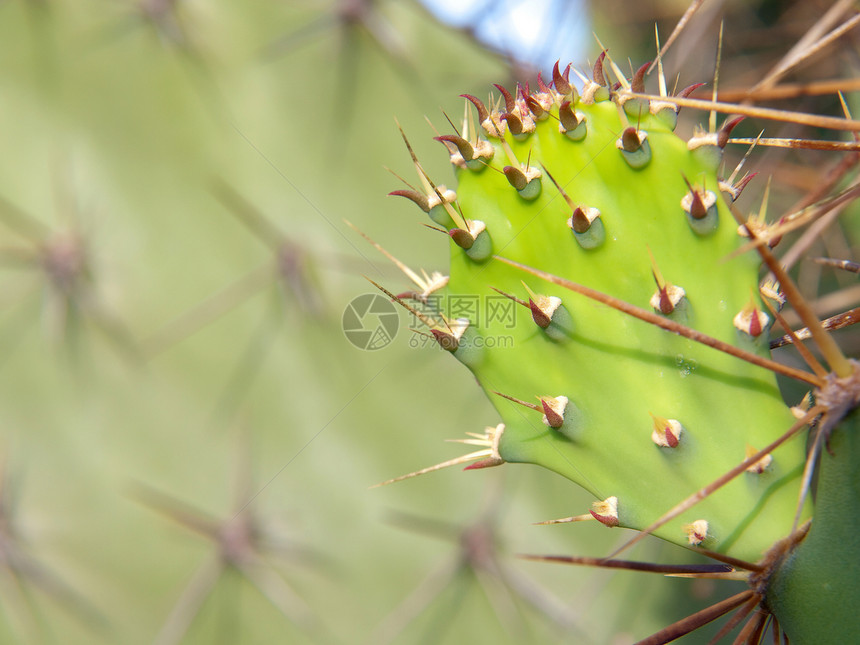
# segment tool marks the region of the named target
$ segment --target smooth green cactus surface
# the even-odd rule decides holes
[[[823,451],[817,491],[815,520],[806,539],[786,559],[772,580],[767,600],[772,611],[780,616],[781,623],[794,642],[805,643],[825,642],[842,643],[853,642],[857,637],[858,620],[857,615],[857,581],[860,576],[860,536],[858,532],[857,511],[860,500],[860,471],[856,468],[860,455],[859,417],[856,410],[835,429],[829,441],[828,450]]]
[[[721,152],[716,133],[689,143],[673,133],[674,119],[658,106],[623,105],[624,88],[610,95],[607,83],[587,81],[581,96],[556,69],[554,86],[531,94],[521,87],[515,99],[507,91],[502,112],[472,97],[482,128],[467,114],[461,134],[439,138],[448,147],[457,176],[456,202],[434,194],[449,210],[453,224],[468,231],[476,223],[492,253],[475,257],[452,229],[450,280],[437,306],[446,326],[469,324],[454,352],[473,372],[505,421],[498,454],[504,461],[535,463],[555,471],[591,491],[598,500],[617,499],[617,516],[594,513],[604,524],[643,529],[692,492],[709,484],[784,433],[796,421],[782,399],[772,372],[639,320],[505,263],[500,257],[564,278],[670,319],[732,345],[764,355],[768,320],[759,293],[757,259],[748,254],[729,258],[742,242],[736,221],[722,197],[715,162]],[[802,441],[782,445],[768,461],[760,463],[655,533],[678,544],[697,544],[755,562],[776,539],[790,532],[805,458]]]

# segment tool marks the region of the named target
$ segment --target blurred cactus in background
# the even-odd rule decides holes
[[[445,352],[409,347],[420,320],[401,310],[397,336],[383,338],[384,350],[362,352],[344,332],[344,312],[357,297],[378,292],[367,281],[422,293],[448,261],[441,234],[424,226],[386,193],[420,184],[395,123],[396,117],[428,176],[453,185],[447,160],[432,137],[452,133],[443,113],[462,123],[463,94],[484,97],[491,84],[534,83],[535,71],[511,43],[484,40],[518,3],[482,3],[456,28],[442,24],[419,2],[129,1],[0,0],[0,348],[0,643],[414,643],[629,642],[744,587],[541,566],[513,557],[517,553],[607,554],[605,528],[597,524],[555,530],[531,524],[589,506],[595,497],[546,470],[505,468],[411,480],[407,485],[368,489],[379,480],[452,458],[452,449],[437,439],[465,437],[481,460],[493,456],[493,430],[502,419]],[[669,88],[711,80],[720,18],[725,18],[721,88],[753,87],[829,7],[797,2],[783,9],[706,2],[663,60]],[[602,49],[589,35],[593,27],[625,75],[632,61],[653,59],[654,20],[665,39],[686,7],[660,2],[570,6],[549,1],[544,12],[542,45],[529,51],[548,80],[547,60],[579,56],[594,61]],[[758,149],[748,166],[773,179],[767,219],[825,199],[854,179],[856,153]],[[767,89],[853,76],[852,32],[847,29]],[[795,272],[806,295],[824,316],[849,308],[851,279],[805,259],[824,252],[807,250]],[[846,218],[814,236],[831,257],[851,261],[855,229]],[[832,88],[820,93],[798,91],[788,108],[840,117]],[[633,551],[640,560],[682,562],[698,558],[651,538]],[[744,213],[758,211],[766,182],[759,177],[736,203]],[[502,289],[523,301],[541,284],[524,273]],[[346,224],[345,219],[414,270],[411,279]],[[684,108],[677,130],[687,137],[704,114]],[[763,124],[749,118],[731,136],[754,138]],[[843,7],[817,39],[850,19],[850,2]],[[747,148],[735,144],[726,151],[729,171]],[[667,260],[655,252],[655,262],[669,282],[675,281]],[[517,159],[528,164],[527,147],[514,143]],[[766,136],[793,136],[789,123]],[[552,53],[568,38],[577,51]],[[784,398],[796,404],[803,390],[793,389]],[[840,332],[848,354],[852,332]],[[414,185],[404,187],[385,167]],[[785,248],[800,234],[786,233]]]

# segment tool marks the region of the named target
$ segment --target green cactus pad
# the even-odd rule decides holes
[[[662,118],[645,113],[633,124],[620,108],[620,92],[598,101],[605,93],[587,85],[580,97],[561,81],[556,69],[556,86],[569,90],[564,94],[541,83],[541,92],[505,96],[506,113],[488,108],[472,96],[482,130],[466,122],[462,134],[475,147],[486,141],[495,148],[479,171],[446,139],[458,180],[456,210],[465,220],[481,220],[496,255],[478,261],[452,242],[450,280],[439,305],[448,318],[463,318],[464,303],[471,303],[470,329],[484,344],[480,360],[467,362],[507,425],[499,447],[505,461],[534,463],[556,471],[592,492],[599,499],[618,497],[618,525],[639,530],[649,525],[672,507],[743,461],[749,446],[761,450],[794,423],[771,372],[636,319],[501,262],[499,256],[571,280],[647,310],[658,301],[657,313],[730,344],[766,356],[767,319],[758,295],[758,261],[750,254],[726,260],[739,245],[738,226],[720,193],[718,177],[699,149],[691,151]],[[747,472],[657,531],[658,536],[680,544],[697,543],[694,521],[708,521],[702,546],[753,561],[791,528],[804,456],[802,441],[792,441],[779,448],[762,473]],[[540,397],[568,397],[566,420],[558,430],[543,422],[540,412],[495,395],[495,391],[534,405]],[[564,323],[541,327],[526,305],[530,297],[524,285],[540,297],[561,299]],[[651,439],[657,418],[676,421],[684,430],[671,447]],[[583,127],[573,138],[564,130],[573,112]]]

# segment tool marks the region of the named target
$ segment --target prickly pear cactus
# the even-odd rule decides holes
[[[751,563],[768,561],[748,593],[734,603],[750,612],[767,594],[769,574],[803,536],[794,529],[809,513],[809,505],[797,507],[806,459],[804,442],[788,440],[821,409],[788,408],[777,389],[776,371],[823,388],[821,378],[775,365],[769,358],[768,331],[784,299],[774,279],[759,283],[759,257],[735,253],[746,237],[755,237],[755,219],[740,223],[731,205],[747,182],[720,175],[722,150],[739,118],[727,118],[722,128],[683,139],[673,133],[679,107],[668,96],[660,73],[661,100],[641,98],[647,64],[628,80],[603,53],[579,90],[556,64],[551,84],[538,77],[538,91],[519,86],[485,102],[468,94],[462,129],[436,138],[446,147],[457,178],[456,193],[428,177],[408,145],[424,188],[394,191],[418,204],[451,238],[450,278],[421,282],[422,292],[397,297],[427,324],[426,335],[469,368],[494,404],[503,422],[465,441],[483,449],[442,465],[471,462],[470,469],[523,461],[550,469],[591,491],[596,503],[561,522],[593,519],[605,524],[651,532],[678,545],[693,545]],[[803,590],[793,594],[794,601],[819,591],[826,574],[815,576],[815,556],[800,559]],[[837,369],[843,378],[851,372],[844,360]]]
[[[468,115],[461,134],[438,137],[449,149],[458,180],[457,197],[439,192],[442,200],[430,214],[452,237],[450,280],[430,333],[472,370],[505,421],[498,438],[499,461],[528,462],[550,468],[593,492],[604,510],[594,515],[607,525],[644,529],[666,510],[667,502],[680,500],[680,491],[698,490],[781,435],[794,419],[782,401],[772,372],[646,323],[512,266],[514,262],[565,278],[762,356],[769,320],[757,291],[757,262],[751,255],[723,261],[740,243],[737,224],[725,204],[735,188],[721,183],[716,173],[722,133],[704,134],[687,143],[674,134],[675,108],[610,94],[601,59],[580,94],[557,68],[552,88],[542,82],[539,92],[519,88],[516,97],[502,87],[503,103],[489,107],[475,97],[467,97],[478,109]],[[803,469],[803,445],[793,444],[656,533],[667,540],[700,545],[755,560],[776,537],[790,531],[798,489],[791,485]],[[428,201],[441,201],[432,186]]]

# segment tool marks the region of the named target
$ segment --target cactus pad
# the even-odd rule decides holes
[[[548,467],[589,490],[598,500],[590,515],[607,525],[644,529],[690,492],[699,490],[783,434],[795,419],[781,398],[773,372],[648,323],[566,288],[566,280],[762,357],[767,357],[766,333],[771,319],[759,292],[757,259],[748,254],[727,259],[742,242],[728,203],[740,190],[718,176],[722,147],[737,119],[729,119],[719,132],[700,133],[687,142],[673,132],[677,107],[633,96],[642,85],[645,66],[630,81],[620,76],[616,85],[607,80],[603,54],[579,92],[557,66],[550,86],[539,78],[539,90],[498,88],[502,95],[487,104],[471,95],[462,131],[436,138],[447,147],[457,178],[456,197],[424,175],[426,210],[450,234],[450,279],[433,303],[432,334],[442,347],[468,365],[505,422],[493,463],[524,462]],[[779,537],[790,532],[804,460],[803,444],[791,441],[693,508],[661,527],[656,534],[678,544],[696,544],[754,561]]]

